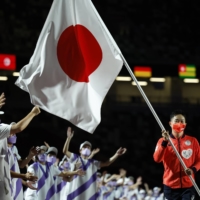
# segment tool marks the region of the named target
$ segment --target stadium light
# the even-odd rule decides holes
[[[147,86],[149,84],[145,81],[138,81],[139,85],[142,86]],[[132,85],[136,86],[136,84],[133,80]]]
[[[17,76],[18,77],[19,76],[19,72],[13,72],[13,76]]]
[[[165,82],[167,80],[164,78],[155,78],[154,77],[150,78],[150,81],[153,82]]]
[[[7,81],[9,79],[5,76],[0,76],[0,81]]]
[[[124,76],[119,76],[115,79],[118,81],[131,81],[131,77],[126,76],[128,77]]]
[[[183,79],[184,83],[199,83],[199,79],[184,79],[184,81]]]

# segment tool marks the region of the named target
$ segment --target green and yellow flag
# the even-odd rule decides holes
[[[182,78],[195,78],[196,76],[196,67],[197,66],[193,65],[180,64],[179,67],[179,77]]]

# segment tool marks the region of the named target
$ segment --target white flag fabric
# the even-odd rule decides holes
[[[92,134],[100,122],[101,118],[100,110],[104,98],[116,77],[121,69],[123,63],[120,56],[121,52],[99,15],[94,6],[90,0],[54,0],[50,11],[40,35],[34,52],[28,64],[21,69],[20,75],[15,84],[30,94],[32,104],[37,105],[44,110],[69,121],[78,127]]]

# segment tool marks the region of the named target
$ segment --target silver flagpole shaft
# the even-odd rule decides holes
[[[165,130],[165,129],[162,123],[156,113],[154,109],[148,99],[142,88],[139,84],[135,76],[125,59],[122,54],[120,54],[121,58],[122,58],[123,62],[132,78],[135,82],[137,87],[147,104],[149,108],[154,116],[160,127],[162,131]],[[187,168],[184,162],[179,154],[179,153],[176,148],[172,142],[170,138],[169,137],[169,141],[175,153],[184,169],[185,171]],[[200,191],[195,181],[191,175],[189,177],[199,196],[200,196]]]

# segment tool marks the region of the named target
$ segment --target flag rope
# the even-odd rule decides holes
[[[147,97],[142,88],[139,84],[136,77],[135,76],[127,62],[122,54],[120,54],[121,59],[122,59],[124,64],[132,78],[135,82],[138,89],[143,97],[149,108],[154,116],[162,131],[165,131],[165,129],[163,125],[155,111]],[[172,142],[170,138],[169,137],[169,141],[173,149],[181,164],[185,171],[187,168],[179,153],[176,148]],[[189,177],[199,196],[200,196],[200,191],[195,181],[192,176],[191,174]]]

